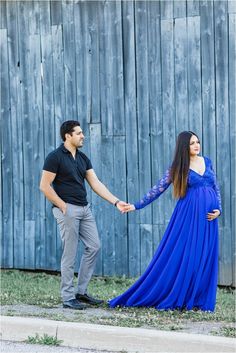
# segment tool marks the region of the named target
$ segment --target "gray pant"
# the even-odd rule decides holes
[[[81,261],[78,276],[78,284],[76,292],[82,294],[86,293],[87,287],[94,271],[97,254],[100,248],[100,242],[96,225],[89,205],[85,206],[78,206],[67,203],[67,208],[65,216],[60,209],[56,207],[53,207],[53,214],[57,221],[59,228],[62,241],[63,251],[61,261],[61,295],[64,302],[75,298],[75,293],[73,282],[74,276],[74,270],[79,238],[83,242],[85,249]]]

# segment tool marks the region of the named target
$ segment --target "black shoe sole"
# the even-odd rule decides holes
[[[84,310],[88,307],[87,306],[83,307],[74,307],[66,305],[63,304],[63,308],[71,309],[76,310]]]
[[[96,306],[102,305],[103,303],[104,302],[100,303],[93,303],[85,301],[83,301],[85,303],[89,305]],[[82,300],[80,301],[82,302]]]
[[[86,304],[96,306],[104,304],[104,301],[98,303],[87,301],[87,300],[82,298],[78,298],[78,300],[76,297],[77,300]]]

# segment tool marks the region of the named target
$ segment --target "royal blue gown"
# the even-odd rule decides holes
[[[189,310],[196,308],[206,311],[214,311],[216,299],[218,264],[218,220],[208,221],[205,216],[214,209],[221,209],[221,201],[219,189],[216,181],[216,177],[210,158],[204,157],[205,165],[205,171],[203,175],[189,169],[186,195],[178,200],[164,235],[151,261],[143,275],[125,292],[108,303],[110,307],[122,306],[129,307],[154,307],[159,310],[176,309],[185,309]],[[134,204],[136,209],[141,209],[157,199],[170,185],[170,168],[165,174],[143,198]]]

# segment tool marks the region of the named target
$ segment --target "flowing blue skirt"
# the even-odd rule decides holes
[[[170,221],[162,239],[148,267],[142,276],[125,292],[119,296],[109,301],[109,307],[119,306],[134,307],[142,306],[147,307],[154,307],[160,310],[175,309],[185,309],[189,310],[196,308],[207,311],[214,311],[216,299],[218,264],[218,220],[208,221],[206,218],[207,213],[218,207],[218,201],[214,190],[210,187],[201,187],[197,188],[190,188],[184,198],[178,200]]]

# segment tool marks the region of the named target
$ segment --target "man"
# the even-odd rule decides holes
[[[40,184],[40,189],[46,197],[53,205],[53,214],[57,221],[62,239],[63,250],[61,262],[61,294],[64,308],[83,309],[87,307],[85,303],[93,305],[101,304],[103,301],[89,296],[87,292],[87,287],[93,273],[98,252],[100,248],[100,242],[96,225],[88,203],[84,179],[86,179],[91,188],[100,196],[114,205],[121,211],[126,204],[113,195],[98,179],[87,156],[79,150],[83,145],[84,141],[83,132],[78,121],[65,121],[61,126],[60,131],[61,137],[64,142],[61,146],[49,154],[46,159],[43,168],[42,176]],[[75,292],[73,284],[75,260],[77,251],[77,247],[79,239],[84,243],[85,249],[82,257],[78,275],[78,284]]]

